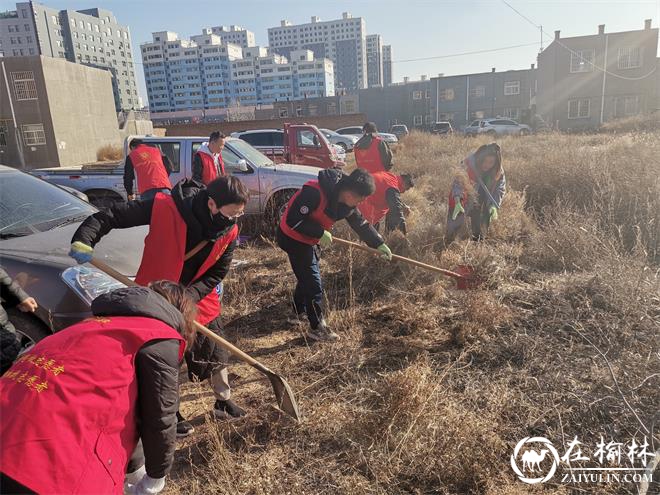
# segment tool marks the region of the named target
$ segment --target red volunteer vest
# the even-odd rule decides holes
[[[393,188],[400,192],[405,190],[401,176],[385,171],[372,173],[376,188],[374,194],[365,199],[358,207],[360,211],[366,220],[373,225],[381,221],[389,210],[389,206],[386,200],[386,194],[388,189]]]
[[[320,195],[320,201],[318,207],[310,214],[310,218],[321,226],[325,230],[330,230],[334,224],[336,222],[325,214],[325,210],[327,206],[327,199],[324,192],[320,187],[318,181],[313,180],[307,182],[305,186],[313,187],[319,191]],[[296,197],[300,194],[300,190],[290,199],[286,210],[280,221],[280,228],[284,234],[293,239],[306,244],[313,245],[318,244],[319,240],[315,238],[304,235],[290,227],[286,222],[286,218],[293,203]]]
[[[220,175],[225,175],[224,163],[221,154],[218,155],[218,164],[217,168],[213,157],[205,153],[198,151],[197,154],[200,157],[202,165],[202,182],[207,186],[210,182],[219,177],[218,170],[219,168]]]
[[[134,360],[137,353],[144,344],[155,339],[174,339],[180,342],[179,359],[183,357],[185,342],[177,331],[159,320],[143,317],[100,317],[89,319],[47,337],[21,356],[0,380],[0,437],[2,441],[0,452],[0,471],[37,493],[64,494],[122,494],[126,467],[138,440],[136,409],[138,389]]]
[[[374,136],[368,149],[357,148],[359,147],[354,148],[354,153],[357,167],[365,169],[370,173],[373,173],[386,170],[382,161],[379,148],[382,138],[378,136]]]
[[[172,187],[159,150],[154,147],[143,145],[138,145],[129,155],[134,168],[137,180],[138,192],[141,194],[148,190],[156,188],[160,189],[165,188],[171,189]]]
[[[472,154],[464,159],[463,163],[467,173],[470,183],[474,186],[477,182],[477,178],[475,170],[476,168],[476,163],[475,156],[476,155]],[[448,205],[449,211],[452,211],[456,204],[455,198],[453,197],[451,188],[448,199]],[[464,189],[461,198],[461,203],[464,208],[467,204],[468,198],[468,191]]]
[[[187,226],[179,213],[172,197],[165,194],[159,193],[155,195],[149,232],[145,239],[145,246],[141,263],[135,280],[138,284],[146,286],[152,281],[163,280],[179,282],[184,263]],[[195,275],[194,280],[203,275],[222,255],[230,243],[238,237],[238,228],[235,224],[226,234],[218,239],[214,244],[209,255]],[[204,325],[210,322],[220,314],[221,308],[218,295],[214,289],[204,298],[197,303],[198,312],[197,321]]]

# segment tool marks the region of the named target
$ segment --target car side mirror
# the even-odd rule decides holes
[[[248,162],[244,159],[239,159],[237,163],[237,169],[242,172],[248,172],[249,170],[247,163]]]

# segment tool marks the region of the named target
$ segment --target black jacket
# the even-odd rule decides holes
[[[385,141],[381,140],[379,144],[379,151],[382,163],[385,170],[390,170],[393,165],[393,155],[388,145]],[[371,146],[374,136],[371,134],[365,134],[355,143],[355,148],[367,149]]]
[[[20,348],[20,342],[15,332],[15,328],[10,321],[5,308],[17,306],[30,296],[15,282],[11,278],[4,269],[0,266],[0,297],[2,300],[0,307],[0,375],[4,373],[11,365],[18,355]]]
[[[186,253],[205,240],[211,241],[192,258],[185,262],[179,282],[190,287],[192,297],[197,302],[210,293],[224,278],[229,270],[236,242],[231,243],[220,258],[200,278],[193,278],[210,253],[213,246],[213,242],[226,233],[235,224],[218,216],[211,218],[207,204],[209,198],[204,186],[194,181],[187,180],[177,183],[172,190],[172,195],[178,210],[187,226],[186,241]],[[150,224],[154,200],[130,202],[116,206],[109,210],[99,212],[87,218],[80,226],[73,237],[72,242],[78,241],[93,247],[102,237],[115,228],[127,228]]]
[[[341,181],[347,176],[338,169],[327,169],[320,171],[318,177],[319,185],[327,199],[327,206],[325,212],[329,217],[336,221],[345,219],[360,238],[364,242],[371,247],[377,247],[383,243],[383,239],[373,227],[363,217],[357,208],[351,208],[342,203],[338,202],[338,195],[341,188]],[[321,197],[318,190],[310,186],[305,185],[288,210],[285,220],[288,226],[306,236],[320,239],[324,230],[322,226],[310,218],[310,214],[319,207]]]
[[[176,447],[176,430],[179,399],[178,387],[179,365],[179,341],[172,339],[164,339],[147,342],[138,352],[135,359],[135,369],[138,387],[137,420],[147,474],[154,478],[161,478],[167,475],[171,468]],[[91,304],[92,313],[96,316],[128,316],[153,318],[161,321],[183,334],[183,318],[180,312],[160,295],[145,287],[129,287],[116,290],[97,297]]]
[[[134,166],[130,157],[130,155],[128,155],[125,160],[123,180],[124,185],[127,195],[133,195],[133,188],[135,176]],[[161,154],[163,164],[169,177],[173,170],[171,161],[167,155]]]

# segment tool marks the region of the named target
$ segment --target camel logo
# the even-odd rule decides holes
[[[521,481],[530,484],[542,483],[548,481],[555,473],[560,462],[559,454],[550,441],[543,437],[526,437],[517,444],[511,457],[511,466]],[[548,462],[544,463],[546,457],[552,461],[552,467],[546,468]],[[518,458],[522,463],[522,470],[518,465]],[[525,447],[524,451],[521,456],[521,450]],[[536,473],[539,477],[534,477]]]

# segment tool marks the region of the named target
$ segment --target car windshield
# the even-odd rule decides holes
[[[62,189],[30,175],[19,171],[0,171],[0,238],[6,238],[24,236],[53,229],[59,226],[81,220],[97,211],[94,207]]]
[[[320,129],[320,131],[328,137],[336,136],[340,135],[334,131],[327,129]]]
[[[257,167],[264,166],[273,165],[273,163],[270,159],[246,142],[240,139],[232,139],[226,143],[235,151]]]
[[[392,131],[401,131],[405,130],[405,126],[401,125],[395,125],[393,126],[392,127]]]

